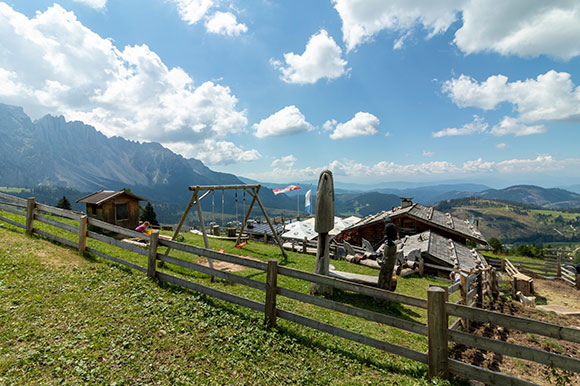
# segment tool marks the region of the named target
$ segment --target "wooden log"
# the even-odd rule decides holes
[[[277,272],[278,274],[277,265],[277,259],[269,259],[268,264],[266,282],[265,314],[265,324],[270,328],[276,326],[276,306],[277,284]]]
[[[91,217],[88,217],[88,224],[102,229],[120,234],[126,236],[133,238],[138,238],[146,240],[149,240],[149,235],[132,230],[108,223]]]
[[[485,310],[465,306],[460,304],[446,303],[446,309],[448,314],[461,317],[468,318],[484,323],[489,323],[526,332],[559,339],[566,340],[571,342],[580,343],[580,329],[563,326],[526,318]]]
[[[423,258],[421,258],[419,262],[419,268],[418,268],[420,276],[424,276],[424,271],[425,263]]]
[[[537,384],[532,382],[521,379],[505,374],[493,371],[469,364],[452,359],[449,359],[449,368],[451,373],[467,379],[471,379],[482,382],[487,385],[499,385],[522,386],[537,386]]]
[[[139,271],[145,273],[147,272],[147,268],[138,265],[109,255],[96,249],[87,246],[86,251],[92,254],[99,256],[103,258],[114,262],[128,267]]]
[[[181,278],[158,271],[156,275],[158,279],[178,286],[190,289],[199,293],[235,304],[263,313],[265,308],[264,304],[245,298],[235,295],[234,295],[192,282]]]
[[[427,363],[427,355],[423,353],[400,346],[382,341],[338,327],[334,326],[315,320],[284,310],[278,309],[278,317],[284,319],[336,336],[376,348],[386,352],[401,356],[423,363]]]
[[[91,231],[87,231],[87,235],[88,237],[105,243],[125,250],[139,254],[144,256],[148,256],[148,251],[140,247],[131,244],[116,240],[116,239]]]
[[[445,309],[446,297],[446,291],[439,287],[428,287],[427,299],[428,307],[427,311],[428,315],[428,322],[427,326],[428,330],[428,373],[430,378],[437,377],[448,379],[449,375],[448,358],[448,316]]]
[[[188,190],[193,191],[197,189],[199,191],[210,191],[221,190],[244,189],[248,188],[251,189],[255,188],[259,188],[262,186],[258,184],[244,184],[242,185],[218,185],[198,186],[200,185],[194,186],[190,186]]]
[[[576,281],[575,279],[576,288],[580,290],[580,273],[576,273]]]
[[[28,198],[27,202],[26,223],[26,233],[30,235],[33,233],[34,210],[35,208],[35,201],[33,197],[29,198]]]
[[[160,239],[158,244],[169,247],[172,249],[192,254],[199,256],[227,262],[263,271],[267,271],[267,263],[238,256],[206,249],[188,244],[180,243],[175,241]]]
[[[455,292],[461,288],[461,282],[457,282],[448,287],[448,293],[450,294]]]
[[[548,352],[541,350],[516,344],[474,335],[468,333],[457,331],[450,331],[449,336],[452,341],[468,346],[470,346],[500,354],[527,360],[574,372],[580,372],[580,360],[557,354]]]
[[[483,272],[479,271],[477,279],[477,287],[476,285],[477,291],[477,298],[476,307],[481,308],[483,307],[483,291],[484,287],[483,278]]]
[[[278,294],[301,302],[310,304],[349,315],[358,317],[366,320],[391,326],[418,334],[427,336],[427,327],[425,325],[410,321],[401,319],[380,313],[352,306],[324,298],[313,296],[285,288],[279,287]]]
[[[69,224],[63,223],[59,221],[52,219],[42,215],[36,214],[35,213],[34,219],[39,222],[49,225],[74,233],[78,234],[79,230],[79,227]]]
[[[72,211],[54,207],[47,205],[39,203],[37,203],[36,208],[41,211],[45,212],[73,220],[77,220],[77,222],[81,215],[80,213],[76,213]]]
[[[562,256],[558,255],[557,260],[557,277],[561,277],[561,270],[562,266],[561,257]]]
[[[0,210],[1,210],[14,214],[22,216],[26,216],[26,211],[24,210],[3,204],[0,204]],[[26,209],[26,208],[27,207],[23,208]]]
[[[11,225],[21,228],[26,229],[26,225],[17,222],[2,216],[0,216],[0,220],[5,222]]]
[[[14,196],[4,193],[0,192],[0,198],[4,199],[5,200],[12,201],[26,206],[23,207],[26,207],[27,201],[28,200],[24,199]]]
[[[32,232],[49,239],[53,240],[62,244],[65,245],[69,246],[76,249],[78,247],[77,243],[67,239],[54,235],[36,228],[35,229],[34,227]]]
[[[85,215],[82,215],[79,220],[78,235],[79,236],[78,247],[79,254],[82,256],[84,253],[86,249],[87,226],[88,222],[87,218],[89,218]]]
[[[380,299],[408,305],[426,309],[427,307],[427,302],[426,300],[381,289],[371,287],[360,284],[351,283],[347,281],[298,270],[282,266],[278,266],[278,273],[281,275],[291,277],[302,280],[328,285],[341,290],[350,291],[364,295],[374,297]]]
[[[304,237],[303,243],[302,246],[302,253],[305,254],[307,253],[307,241],[308,243],[307,237]]]
[[[263,291],[266,291],[266,283],[255,280],[228,272],[210,268],[206,266],[183,260],[170,256],[159,254],[158,259],[164,262],[202,273],[229,281],[233,283],[237,283]]]
[[[148,261],[147,276],[151,279],[155,279],[156,275],[156,266],[157,254],[159,235],[159,231],[155,229],[151,234],[149,246],[148,257]]]

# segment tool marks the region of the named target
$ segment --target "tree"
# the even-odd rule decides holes
[[[159,225],[159,224],[156,218],[156,214],[150,202],[149,201],[143,210],[140,216],[140,221],[148,221],[150,224],[155,225]]]
[[[67,210],[71,210],[72,208],[70,202],[67,198],[66,196],[63,196],[58,202],[56,206],[58,208],[64,209]]]
[[[504,247],[502,243],[498,238],[493,237],[489,239],[489,244],[492,249],[494,253],[499,254],[504,252]]]

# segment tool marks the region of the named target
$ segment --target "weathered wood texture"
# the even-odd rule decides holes
[[[78,244],[72,241],[49,233],[36,228],[33,228],[33,233],[35,233],[39,235],[58,242],[64,245],[66,245],[74,248],[78,248]]]
[[[50,218],[42,215],[36,214],[34,217],[35,220],[42,223],[53,226],[66,231],[73,233],[78,233],[79,231],[79,227],[69,224],[63,223],[59,221]]]
[[[29,198],[27,201],[26,222],[26,233],[30,235],[33,231],[34,213],[35,206],[35,202],[34,198]]]
[[[2,221],[14,226],[24,229],[26,229],[26,225],[17,222],[2,216],[0,216],[0,221]]]
[[[112,256],[109,255],[96,249],[87,246],[86,251],[88,252],[114,262],[128,267],[139,271],[145,273],[147,273],[147,268],[138,265],[116,257]]]
[[[428,298],[428,307],[427,311],[428,321],[428,345],[429,349],[428,354],[428,369],[429,377],[439,377],[447,379],[449,375],[448,356],[448,317],[445,308],[446,298],[447,294],[445,290],[439,287],[430,287],[427,292]]]
[[[14,214],[26,217],[26,212],[25,210],[21,210],[11,206],[3,205],[5,204],[0,204],[0,210]]]
[[[467,379],[471,379],[482,382],[488,385],[515,386],[537,386],[537,384],[505,374],[496,372],[469,364],[452,359],[449,359],[449,369],[451,373],[463,377]]]
[[[157,251],[159,236],[159,231],[156,230],[151,234],[149,247],[148,258],[147,276],[151,279],[154,279],[156,275],[156,269]]]
[[[344,329],[315,320],[287,311],[278,309],[277,314],[278,317],[284,319],[336,336],[356,342],[394,354],[408,358],[423,363],[427,363],[427,355],[423,353],[401,346],[395,345]]]
[[[270,327],[274,327],[276,324],[276,306],[277,284],[277,268],[278,264],[276,259],[272,259],[268,261],[267,271],[266,286],[265,318],[265,323]]]
[[[138,232],[118,226],[94,218],[88,217],[88,224],[102,229],[120,234],[126,236],[134,238],[140,238],[145,240],[149,240],[149,235]]]
[[[78,235],[79,239],[78,244],[78,250],[80,255],[83,255],[86,249],[87,228],[88,222],[88,218],[86,215],[82,215],[79,220]]]
[[[79,219],[82,214],[67,210],[59,208],[54,207],[47,205],[39,203],[36,203],[36,208],[40,211],[46,212],[52,214],[69,219],[78,221]]]
[[[25,205],[27,204],[27,200],[14,196],[4,193],[0,192],[0,198],[1,198],[8,201],[12,201],[20,204]]]
[[[122,241],[117,240],[108,236],[102,235],[102,234],[90,231],[87,231],[87,235],[88,237],[105,243],[122,249],[142,255],[148,257],[148,252],[147,250],[132,244],[126,243]]]

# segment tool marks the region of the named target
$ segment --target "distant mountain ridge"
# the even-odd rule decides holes
[[[196,159],[187,159],[156,143],[142,143],[118,137],[108,138],[93,127],[77,121],[68,123],[63,117],[45,116],[33,123],[20,107],[0,104],[0,165],[0,186],[32,187],[41,186],[61,186],[83,192],[127,188],[151,200],[182,204],[192,194],[187,188],[192,185],[210,185],[243,184],[235,175],[213,171]],[[275,197],[268,189],[262,189],[260,196],[265,206],[296,208],[294,201],[286,197]],[[226,210],[231,214],[234,209],[234,192],[227,192]],[[221,194],[218,207],[221,211]]]

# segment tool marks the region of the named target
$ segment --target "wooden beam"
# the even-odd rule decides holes
[[[209,243],[204,223],[201,206],[200,200],[198,198],[199,189],[196,189],[193,194],[194,198],[195,196],[195,201],[201,229],[204,241],[204,245],[206,249],[210,249]],[[207,258],[209,267],[213,269],[213,262],[211,258]],[[215,277],[211,275],[211,282],[215,281]]]
[[[35,206],[35,201],[34,197],[32,197],[27,199],[27,203],[26,222],[26,233],[30,235],[33,233],[34,212]]]
[[[266,285],[265,317],[265,324],[270,328],[276,326],[276,305],[277,283],[277,259],[270,259],[268,262]]]
[[[79,235],[78,250],[79,254],[82,256],[84,253],[86,249],[87,227],[88,222],[88,218],[86,215],[82,215],[79,220],[78,237]]]
[[[427,294],[429,299],[427,300],[428,306],[428,322],[427,326],[428,330],[428,373],[430,378],[437,377],[445,379],[449,379],[448,352],[448,316],[445,309],[446,295],[446,291],[439,287],[430,287]]]
[[[258,184],[244,184],[242,185],[215,185],[199,186],[201,185],[194,186],[190,186],[189,189],[191,191],[206,191],[204,190],[210,191],[221,190],[244,189],[248,188],[251,189],[259,188],[262,186]]]
[[[250,215],[251,211],[256,200],[256,196],[252,196],[250,192],[244,188],[244,190],[250,194],[253,198],[250,204],[247,212],[244,219],[238,235],[237,238],[236,242],[236,246],[240,244],[241,238],[246,225]]]
[[[150,279],[154,279],[156,276],[156,266],[157,252],[159,236],[159,232],[160,231],[156,230],[151,233],[151,236],[149,245],[148,260],[147,275]]]
[[[258,187],[252,189],[255,198],[258,203],[267,222],[280,249],[286,261],[288,257],[285,250],[284,249],[282,243],[269,218],[265,209],[262,204],[258,194],[259,194],[260,185],[258,185]]]

